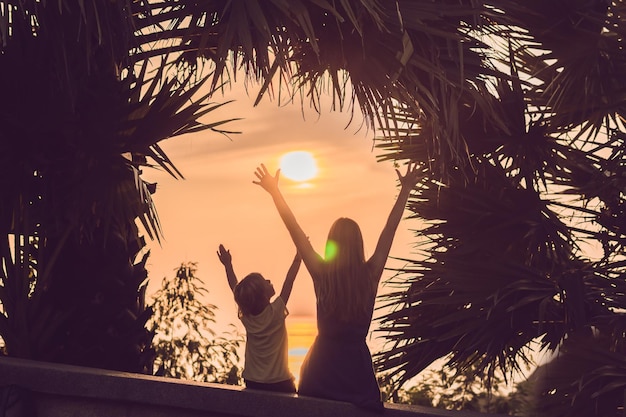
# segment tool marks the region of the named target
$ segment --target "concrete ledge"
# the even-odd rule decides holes
[[[0,391],[11,390],[24,396],[29,407],[34,407],[38,417],[67,417],[71,416],[92,417],[223,417],[231,416],[262,417],[291,416],[304,417],[361,417],[379,415],[357,408],[351,404],[294,395],[251,390],[226,385],[203,383],[128,373],[25,360],[0,356]],[[484,414],[448,411],[426,407],[386,404],[385,417],[417,417],[440,416],[472,417],[485,416]]]

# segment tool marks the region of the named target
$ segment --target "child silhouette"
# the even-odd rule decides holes
[[[263,277],[260,273],[254,272],[249,274],[239,282],[234,272],[230,251],[220,244],[217,253],[219,259],[224,266],[228,282],[238,306],[238,315],[243,324],[246,331],[245,363],[243,374],[244,381],[247,388],[290,393],[296,392],[293,376],[288,367],[288,342],[285,322],[288,312],[286,305],[292,290],[293,284],[301,263],[301,259],[297,252],[288,271],[280,295],[271,301],[276,292],[271,282]]]

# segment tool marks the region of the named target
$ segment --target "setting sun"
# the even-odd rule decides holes
[[[280,164],[281,174],[290,179],[296,181],[306,181],[315,177],[318,172],[317,164],[312,154],[306,151],[293,151],[283,155],[280,160]]]

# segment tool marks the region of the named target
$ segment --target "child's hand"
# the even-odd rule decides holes
[[[278,182],[280,174],[280,169],[277,170],[274,176],[271,175],[263,163],[259,167],[256,168],[255,175],[258,179],[258,181],[253,181],[253,183],[260,186],[269,193],[272,194],[279,191]]]
[[[221,244],[220,243],[218,252],[217,253],[219,259],[224,266],[227,266],[231,265],[232,259],[232,257],[229,251]]]

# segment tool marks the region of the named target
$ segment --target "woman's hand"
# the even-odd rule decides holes
[[[269,193],[273,195],[275,193],[279,191],[278,182],[280,174],[280,169],[277,170],[274,176],[271,175],[263,163],[258,167],[256,168],[255,175],[258,179],[258,181],[253,181],[253,183],[260,186]]]
[[[396,169],[397,176],[402,188],[405,189],[412,190],[414,187],[425,175],[422,168],[420,164],[408,162],[410,163],[407,166],[407,170],[405,175],[402,175],[398,169]]]
[[[217,253],[218,257],[220,261],[224,266],[228,266],[231,265],[232,261],[232,257],[229,250],[228,250],[221,244],[220,243]]]

